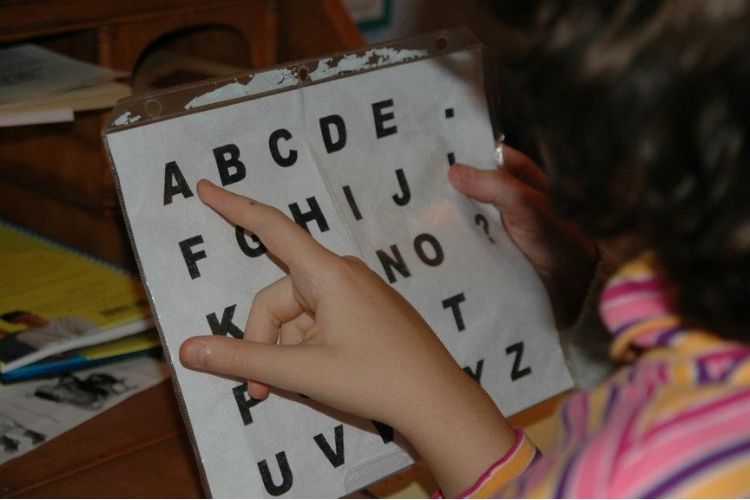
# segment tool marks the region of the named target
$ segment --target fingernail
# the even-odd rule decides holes
[[[205,345],[201,342],[192,341],[182,345],[184,346],[181,351],[181,359],[184,365],[188,365],[191,367],[199,367],[204,365],[206,356],[206,350]]]

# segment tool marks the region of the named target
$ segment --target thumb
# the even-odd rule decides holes
[[[183,365],[188,368],[248,380],[259,381],[278,388],[294,392],[305,392],[306,388],[313,376],[309,368],[313,365],[314,347],[305,345],[276,345],[217,336],[198,336],[190,338],[183,343],[180,349],[180,359]]]

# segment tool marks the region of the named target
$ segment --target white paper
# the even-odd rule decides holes
[[[29,125],[52,123],[74,122],[74,113],[72,108],[57,108],[51,109],[30,111],[0,112],[0,127],[9,127]]]
[[[336,253],[358,255],[384,278],[389,278],[377,252],[391,254],[395,244],[409,271],[409,278],[393,271],[394,285],[424,316],[461,365],[474,373],[507,416],[572,386],[556,336],[551,308],[543,285],[502,228],[497,212],[461,197],[448,183],[449,153],[459,162],[495,169],[495,148],[484,95],[480,53],[474,49],[431,59],[412,62],[111,133],[107,139],[147,287],[182,392],[201,464],[214,497],[270,496],[307,497],[340,497],[411,463],[412,457],[399,438],[386,444],[373,423],[346,416],[296,396],[277,393],[249,410],[253,421],[244,423],[233,390],[246,397],[242,383],[184,369],[177,358],[180,344],[191,335],[210,332],[207,316],[214,314],[219,321],[227,310],[233,323],[243,328],[254,293],[284,274],[267,256],[250,258],[240,250],[233,227],[194,197],[177,194],[165,205],[165,165],[175,161],[194,195],[196,181],[205,177],[221,185],[214,148],[235,144],[247,171],[245,178],[226,187],[292,213],[292,203],[307,212],[311,197],[318,203],[329,230],[310,222],[311,235]],[[336,115],[346,126],[346,145],[329,154],[322,138],[320,118]],[[200,235],[203,240],[190,251],[205,251],[206,257],[195,262],[201,275],[192,280],[178,243]],[[269,150],[269,136],[282,128],[290,134],[278,142],[280,156],[298,155],[294,165],[279,167]],[[377,139],[374,114],[394,116],[381,121],[381,128],[396,132]],[[399,180],[405,180],[411,194],[408,204]],[[357,218],[344,188],[356,199]],[[331,132],[331,142],[341,143],[341,134]],[[487,235],[476,218],[487,220]],[[326,458],[325,442],[335,458]]]
[[[95,396],[90,392],[77,389],[70,380],[60,376],[0,386],[0,464],[19,457],[32,450],[44,445],[54,438],[96,416],[126,399],[147,389],[168,378],[168,367],[163,361],[150,357],[140,357],[74,372],[75,377],[82,381],[95,374],[105,374],[113,379],[116,383],[102,383],[97,386],[107,392],[106,396]]]

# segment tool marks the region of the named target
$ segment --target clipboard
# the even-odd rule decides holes
[[[243,496],[340,497],[410,465],[418,457],[393,429],[328,408],[296,395],[276,391],[263,403],[248,398],[243,383],[186,370],[178,360],[179,346],[192,332],[239,337],[254,293],[284,275],[256,237],[221,220],[196,198],[194,187],[201,175],[260,201],[280,206],[315,238],[336,253],[357,255],[409,300],[426,319],[466,372],[485,388],[508,416],[573,386],[555,332],[552,309],[543,285],[506,233],[496,210],[461,197],[447,182],[447,168],[456,161],[494,169],[498,161],[495,142],[500,135],[497,80],[487,53],[471,33],[460,28],[274,67],[128,99],[117,105],[103,134],[137,261],[176,383],[176,389],[208,494],[223,497]]]

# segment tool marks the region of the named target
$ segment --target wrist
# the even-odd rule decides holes
[[[429,466],[441,489],[448,496],[455,496],[469,488],[490,466],[511,449],[516,439],[516,433],[509,425],[490,397],[480,386],[458,368],[460,374],[455,379],[432,387],[441,387],[439,393],[412,407],[411,412],[394,426],[411,444]]]

